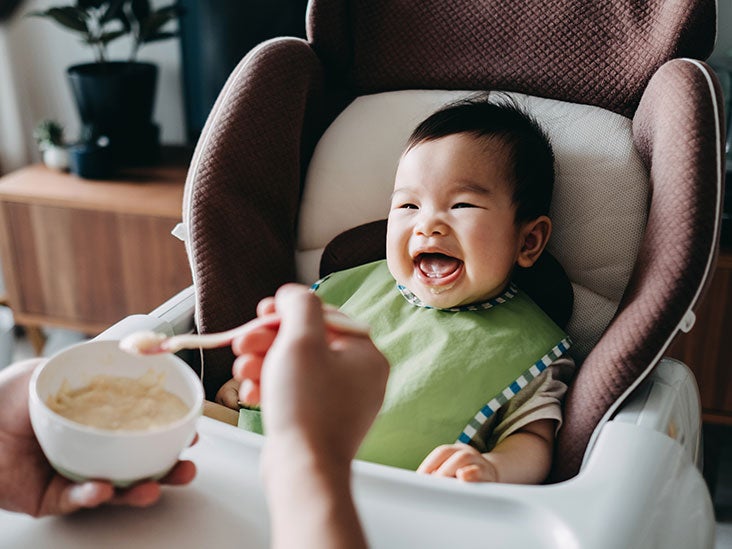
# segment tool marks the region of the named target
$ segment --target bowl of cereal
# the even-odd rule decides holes
[[[200,379],[185,362],[173,354],[136,356],[119,349],[119,342],[112,340],[94,340],[70,347],[56,354],[34,371],[29,386],[29,408],[31,423],[42,450],[53,467],[64,476],[75,481],[94,479],[108,480],[118,487],[124,487],[146,479],[160,479],[176,464],[180,452],[192,442],[203,407],[204,394]]]

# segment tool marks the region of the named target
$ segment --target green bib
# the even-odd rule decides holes
[[[312,287],[324,301],[338,307],[351,317],[369,324],[373,341],[389,360],[391,368],[383,407],[356,456],[360,459],[415,470],[431,450],[440,445],[458,441],[470,443],[483,423],[522,388],[569,348],[569,339],[528,296],[512,287],[502,295],[484,303],[445,310],[424,307],[405,289],[397,286],[383,260],[330,275]]]

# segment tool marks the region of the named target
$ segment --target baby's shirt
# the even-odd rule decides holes
[[[575,372],[575,363],[570,355],[566,354],[553,361],[547,368],[495,414],[484,423],[475,439],[471,444],[482,453],[488,452],[510,435],[531,423],[544,419],[556,421],[555,434],[562,425],[562,402],[566,393],[568,385]]]
[[[372,325],[371,338],[390,361],[391,369],[383,407],[359,450],[358,458],[414,470],[434,447],[459,441],[479,447],[484,444],[480,439],[491,436],[496,424],[497,413],[527,386],[543,387],[542,381],[532,384],[532,380],[548,379],[543,373],[569,348],[568,337],[523,293],[512,287],[502,295],[483,303],[443,310],[426,307],[406,289],[397,287],[384,260],[331,275],[313,286],[325,302],[340,307],[347,315]],[[561,419],[558,408],[551,411],[547,401],[530,407],[532,416],[549,414],[553,419]],[[542,399],[538,394],[529,400],[535,404]]]

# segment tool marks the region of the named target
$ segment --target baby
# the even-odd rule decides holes
[[[534,120],[510,103],[496,104],[477,97],[450,105],[430,116],[415,129],[399,162],[388,220],[387,259],[332,274],[312,286],[324,302],[338,307],[350,317],[370,324],[372,340],[392,365],[384,405],[357,455],[361,459],[469,481],[541,483],[550,470],[555,434],[561,423],[561,403],[572,368],[568,338],[528,296],[510,282],[515,265],[531,268],[545,248],[553,226],[548,216],[554,180],[553,155],[549,141]],[[250,382],[239,394],[251,402],[257,387]],[[247,344],[239,360],[247,360]],[[272,309],[270,300],[260,310]],[[252,355],[263,351],[252,347]]]

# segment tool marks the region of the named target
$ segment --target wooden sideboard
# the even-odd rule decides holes
[[[706,293],[696,311],[696,322],[692,330],[687,334],[679,334],[672,344],[667,354],[681,360],[691,368],[694,373],[699,386],[703,411],[703,418],[706,423],[732,426],[732,249],[727,248],[720,251],[715,271]]]
[[[704,427],[703,471],[711,492],[715,494],[721,457],[724,446],[729,444],[729,439],[732,428],[732,248],[721,248],[715,271],[707,291],[695,313],[696,319],[695,325],[688,334],[679,333],[666,354],[685,362],[693,372],[700,390]]]
[[[114,180],[94,181],[51,170],[41,165],[25,167],[0,178],[0,251],[8,301],[18,324],[33,327],[44,325],[73,329],[94,335],[129,314],[148,312],[191,283],[190,271],[183,243],[169,233],[180,220],[187,161],[177,159],[152,167],[124,170]]]

